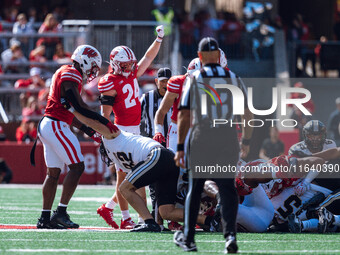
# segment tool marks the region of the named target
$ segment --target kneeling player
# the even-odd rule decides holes
[[[118,130],[118,132],[110,133],[104,133],[103,143],[107,156],[124,170],[129,172],[119,188],[123,196],[140,215],[146,223],[136,227],[131,231],[138,232],[146,231],[157,232],[161,231],[159,226],[152,217],[142,198],[136,192],[137,189],[155,183],[156,198],[160,214],[163,219],[179,222],[184,221],[184,211],[180,208],[175,208],[175,206],[179,168],[174,164],[174,153],[166,149],[160,144],[152,139]],[[202,225],[210,226],[214,224],[214,219],[212,216],[198,215],[197,222]],[[83,122],[97,131],[98,123],[93,123],[87,118],[78,113],[72,109],[73,114]]]

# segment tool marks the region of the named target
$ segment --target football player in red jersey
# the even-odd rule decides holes
[[[107,128],[112,132],[119,129],[109,121],[99,114],[90,110],[80,97],[80,92],[82,87],[83,79],[91,80],[97,76],[101,67],[102,59],[100,54],[97,49],[89,45],[80,45],[74,52],[72,56],[73,65],[65,65],[58,69],[53,76],[44,117],[39,124],[38,131],[39,137],[43,144],[45,161],[47,168],[47,175],[44,182],[42,191],[43,195],[43,207],[40,219],[38,219],[37,228],[78,228],[79,225],[71,221],[66,211],[67,206],[78,184],[80,177],[84,170],[84,159],[81,151],[79,142],[74,134],[70,130],[69,125],[73,125],[87,134],[96,141],[100,142],[99,138],[94,130],[79,122],[77,122],[72,113],[65,109],[62,103],[63,98],[66,98],[78,112],[94,121],[101,123],[100,128],[104,133]],[[65,177],[60,202],[57,209],[51,217],[51,209],[54,200],[61,171],[66,163],[70,170]]]
[[[139,126],[141,118],[141,107],[139,99],[139,86],[137,80],[147,69],[157,55],[159,51],[164,34],[164,30],[163,25],[156,27],[157,37],[146,52],[142,59],[137,64],[137,60],[132,50],[126,46],[117,46],[111,51],[110,58],[110,65],[113,71],[107,74],[99,80],[98,88],[101,93],[100,101],[102,106],[102,113],[105,118],[109,119],[112,112],[115,114],[115,123],[121,130],[135,134],[139,134],[140,130]],[[128,209],[128,204],[119,191],[118,188],[127,174],[117,168],[117,173],[116,192],[108,202],[97,209],[97,213],[113,228],[119,228],[113,218],[113,210],[118,201],[122,214],[121,229],[129,229],[133,228],[135,224],[131,219]],[[139,194],[146,200],[145,190],[143,187]]]
[[[154,121],[155,127],[155,134],[153,139],[161,143],[165,142],[163,126],[164,117],[172,106],[173,112],[171,118],[171,123],[169,127],[166,142],[167,142],[166,147],[176,153],[177,149],[177,125],[178,103],[181,97],[182,89],[183,85],[187,75],[191,74],[197,70],[201,69],[202,65],[200,59],[195,57],[189,64],[187,70],[187,74],[174,76],[168,81],[167,87],[167,91],[163,99],[159,109],[156,112]],[[227,64],[227,60],[224,52],[219,48],[220,54],[220,63],[222,67],[228,70]]]

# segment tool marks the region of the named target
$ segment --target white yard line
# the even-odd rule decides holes
[[[34,253],[38,252],[45,253],[57,253],[61,252],[76,253],[88,252],[95,253],[110,253],[114,252],[119,254],[126,253],[173,253],[173,251],[165,250],[124,250],[95,250],[75,249],[9,249],[4,252],[19,252]],[[250,253],[254,254],[259,253],[278,253],[282,254],[299,253],[321,253],[323,254],[328,253],[332,254],[340,252],[340,250],[286,250],[282,251],[274,250],[240,250],[239,253]],[[218,250],[199,250],[199,252],[208,253],[218,253],[222,251]]]
[[[49,253],[57,253],[61,252],[66,253],[64,252],[73,253],[86,253],[84,252],[91,253],[111,253],[113,252],[121,254],[122,253],[146,253],[144,252],[151,253],[157,253],[155,252],[162,253],[167,253],[171,251],[163,250],[95,250],[75,249],[7,249],[9,250],[5,250],[5,252],[19,252],[34,253],[38,252],[45,253],[51,252]]]
[[[295,254],[306,253],[310,254],[317,253],[323,254],[328,253],[332,254],[339,253],[340,251],[340,250],[279,250],[248,250],[239,250],[239,253],[245,253],[258,254],[256,253],[265,254],[284,254],[297,253]]]
[[[76,239],[59,239],[55,240],[47,239],[26,239],[22,238],[18,239],[8,238],[2,238],[0,242],[2,241],[4,242],[9,241],[18,242],[16,241],[25,242],[39,241],[46,242],[72,242],[70,241],[79,242],[86,242],[90,240],[86,239],[82,240]],[[127,239],[117,239],[97,240],[91,239],[91,242],[122,242],[120,241],[129,242],[146,242],[167,243],[171,243],[174,241],[170,240],[153,240],[147,239],[143,240],[139,239],[138,240],[132,239],[131,240]],[[287,243],[287,240],[245,240],[243,241],[236,241],[239,243]],[[208,240],[204,240],[202,241],[197,241],[198,245],[200,243],[225,243],[225,241]],[[313,242],[318,243],[334,243],[334,240],[313,240]],[[289,243],[304,243],[307,241],[303,240],[290,240]]]
[[[28,189],[40,189],[42,188],[42,184],[0,184],[0,189],[19,189],[17,188],[23,189],[21,188]],[[81,185],[81,184],[77,186],[77,189],[99,189],[110,190],[114,191],[115,187],[116,186],[110,185]],[[63,185],[58,185],[58,188],[61,188],[62,186]]]

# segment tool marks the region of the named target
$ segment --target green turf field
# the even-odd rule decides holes
[[[80,225],[82,229],[74,230],[37,230],[33,228],[40,214],[41,203],[42,199],[40,186],[26,185],[0,185],[0,254],[130,254],[172,254],[179,253],[186,254],[172,243],[173,233],[132,233],[121,231],[115,231],[107,227],[106,223],[96,214],[96,209],[112,195],[113,187],[105,186],[79,186],[68,208],[71,219]],[[249,234],[239,233],[238,238],[240,253],[245,254],[340,254],[340,234],[327,234],[323,235],[315,234]],[[199,250],[198,254],[222,254],[224,247],[224,242],[221,233],[197,233],[196,240]],[[117,224],[121,220],[118,208],[115,212]],[[60,186],[55,200],[58,201],[60,196]],[[131,210],[133,218],[137,220],[137,214]],[[53,208],[57,207],[57,201]]]

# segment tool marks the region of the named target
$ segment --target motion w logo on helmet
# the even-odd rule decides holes
[[[94,50],[91,48],[88,47],[84,49],[83,54],[84,55],[88,56],[90,58],[98,56],[98,53]]]

